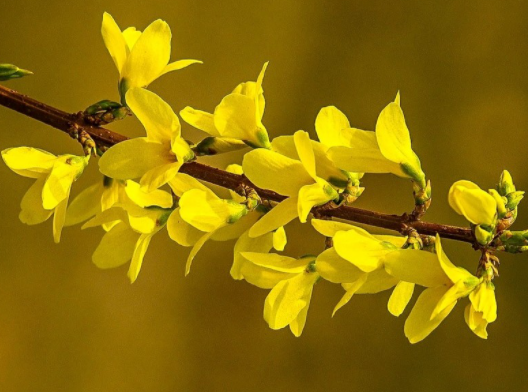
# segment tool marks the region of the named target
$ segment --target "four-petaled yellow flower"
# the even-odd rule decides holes
[[[140,271],[144,257],[153,236],[164,227],[173,209],[150,205],[147,209],[130,201],[124,204],[118,204],[98,214],[82,226],[83,229],[98,226],[111,225],[110,229],[105,234],[92,256],[93,263],[101,269],[115,268],[131,261],[128,274],[131,283],[135,282]]]
[[[241,256],[254,265],[250,268],[246,269],[244,278],[259,287],[272,289],[265,300],[264,313],[264,319],[272,329],[280,329],[289,325],[291,331],[297,338],[301,335],[304,328],[314,285],[320,278],[314,267],[315,257],[309,256],[298,259],[276,254],[249,252],[242,252]]]
[[[141,177],[140,184],[145,189],[151,191],[167,183],[175,176],[182,164],[194,157],[193,153],[186,141],[181,136],[181,126],[178,118],[169,105],[158,96],[150,91],[140,88],[133,88],[128,91],[127,100],[130,108],[142,123],[146,130],[147,136],[127,140],[111,147],[100,159],[99,166],[101,173],[111,178],[123,180],[132,179]]]
[[[232,93],[226,96],[216,108],[213,114],[187,107],[180,111],[181,117],[189,124],[207,133],[213,137],[205,140],[201,148],[207,150],[209,144],[216,144],[216,147],[211,146],[211,150],[215,148],[219,151],[210,151],[209,153],[225,152],[241,148],[247,145],[256,148],[270,148],[268,133],[261,121],[264,113],[265,103],[262,86],[264,76],[268,63],[265,63],[258,77],[256,82],[250,82],[242,83],[235,88]]]
[[[413,179],[423,190],[426,186],[425,177],[419,158],[412,149],[410,136],[400,104],[399,92],[396,99],[384,108],[378,118],[375,132],[367,131],[351,128],[348,120],[344,114],[333,106],[324,108],[320,112],[316,120],[316,128],[320,141],[329,147],[329,156],[335,162],[337,166],[348,171],[364,173],[392,173],[401,177]]]
[[[262,149],[257,149],[245,154],[243,162],[244,173],[251,182],[257,186],[266,189],[271,189],[280,194],[289,197],[273,208],[256,223],[249,232],[250,237],[257,237],[283,226],[298,216],[300,221],[305,223],[312,207],[322,205],[332,200],[337,201],[339,197],[338,191],[326,180],[320,177],[321,171],[317,172],[316,163],[316,157],[313,146],[307,132],[299,131],[293,135],[295,153],[299,160],[291,158],[274,151]],[[340,172],[343,177],[343,185],[346,186],[347,176]]]
[[[388,309],[392,315],[398,316],[402,314],[411,298],[414,291],[414,283],[401,281],[386,272],[384,268],[385,261],[389,254],[399,254],[407,259],[412,259],[419,255],[416,251],[400,249],[406,241],[406,237],[379,235],[374,236],[359,227],[343,223],[325,220],[313,219],[312,224],[317,231],[327,237],[331,238],[334,246],[321,253],[316,260],[316,269],[323,279],[342,285],[346,292],[334,309],[333,314],[343,306],[348,303],[355,294],[372,294],[394,288],[388,304]]]
[[[178,207],[173,211],[168,220],[167,227],[170,238],[182,246],[192,246],[185,268],[185,275],[189,273],[194,257],[208,240],[224,241],[239,238],[258,219],[259,213],[255,212],[250,212],[246,206],[233,199],[221,199],[211,190],[192,177],[182,173],[178,173],[169,184],[175,195],[179,198]]]
[[[473,332],[483,338],[488,337],[485,329],[488,323],[495,321],[497,316],[496,312],[497,308],[493,285],[484,279],[476,277],[463,268],[454,266],[443,251],[439,235],[437,235],[435,244],[436,252],[436,258],[432,261],[427,258],[423,258],[417,262],[410,262],[405,258],[388,258],[386,265],[387,272],[401,280],[418,284],[427,287],[420,295],[405,324],[404,333],[411,343],[419,342],[429,335],[449,314],[456,304],[458,300],[469,295],[471,306],[466,312],[466,321]]]
[[[89,156],[85,157],[70,155],[64,155],[56,156],[45,151],[30,147],[9,148],[2,151],[2,157],[7,166],[16,173],[23,176],[36,179],[35,183],[28,190],[22,200],[21,207],[20,220],[28,225],[32,225],[44,222],[53,214],[53,233],[56,244],[60,241],[61,232],[65,222],[68,201],[72,184],[79,178],[88,163]]]
[[[146,192],[141,188],[139,184],[131,180],[124,181],[118,180],[114,180],[108,177],[104,177],[103,180],[87,188],[77,195],[69,205],[67,212],[65,226],[71,226],[86,221],[99,213],[108,209],[117,203],[125,205],[133,203],[141,207],[158,206],[164,208],[170,208],[173,203],[172,197],[169,193],[159,190],[155,190],[151,192]],[[106,224],[102,227],[108,231],[114,224]]]
[[[146,87],[155,80],[166,73],[184,68],[194,63],[203,63],[198,60],[181,60],[169,63],[171,51],[171,30],[167,23],[161,20],[154,21],[142,32],[130,27],[122,31],[111,15],[104,12],[101,32],[106,46],[119,72],[119,90],[123,104],[127,103],[125,96],[129,88],[136,87]]]

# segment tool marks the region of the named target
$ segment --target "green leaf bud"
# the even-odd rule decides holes
[[[0,81],[4,81],[12,79],[20,78],[28,75],[32,75],[34,73],[30,71],[23,69],[11,64],[0,64]]]

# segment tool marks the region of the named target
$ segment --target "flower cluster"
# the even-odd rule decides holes
[[[345,115],[334,106],[322,108],[315,120],[316,141],[304,130],[271,140],[262,121],[265,104],[263,81],[268,63],[264,65],[255,81],[241,83],[222,99],[211,114],[187,106],[178,113],[185,122],[208,135],[194,144],[183,138],[179,117],[163,99],[145,88],[157,77],[200,61],[181,60],[169,64],[171,35],[168,24],[158,19],[141,33],[134,28],[120,29],[110,15],[105,12],[101,34],[119,72],[119,91],[122,103],[144,126],[146,136],[120,142],[104,152],[98,164],[103,180],[83,190],[68,206],[69,191],[88,163],[90,156],[54,155],[34,148],[24,147],[3,150],[2,157],[8,167],[16,173],[36,180],[22,200],[20,218],[26,224],[39,224],[54,214],[53,229],[55,242],[59,241],[62,228],[84,222],[83,228],[101,227],[104,234],[91,259],[99,268],[114,268],[130,262],[128,276],[131,282],[136,281],[152,237],[166,228],[169,237],[179,245],[191,248],[185,267],[187,275],[197,254],[208,240],[223,241],[235,240],[231,277],[270,290],[264,305],[264,318],[272,330],[288,326],[296,337],[304,330],[314,285],[322,280],[343,286],[345,293],[334,309],[334,313],[358,294],[371,294],[392,290],[387,310],[396,317],[403,314],[417,286],[424,287],[405,322],[405,334],[411,343],[423,340],[446,318],[459,300],[470,297],[464,316],[467,324],[478,337],[487,338],[486,327],[498,317],[493,280],[497,273],[498,260],[493,253],[499,246],[525,250],[528,235],[506,232],[514,221],[523,192],[517,191],[508,172],[504,172],[496,189],[486,192],[470,181],[458,181],[450,188],[448,200],[453,209],[468,220],[478,248],[482,254],[476,275],[454,265],[443,251],[440,236],[422,236],[410,227],[430,207],[431,186],[411,145],[410,135],[400,103],[400,94],[379,113],[374,132],[353,128]],[[338,208],[352,204],[363,194],[362,177],[370,173],[391,173],[411,181],[415,202],[415,210],[402,230],[406,235],[374,235],[361,228],[346,223],[320,218],[319,208]],[[240,166],[234,162],[226,170],[249,179],[226,197],[220,196],[206,184],[179,170],[185,165],[205,155],[224,153],[248,147]],[[308,223],[323,236],[321,253],[295,258],[282,254],[287,242],[286,226],[295,219]],[[258,188],[279,194],[278,202],[259,197]]]

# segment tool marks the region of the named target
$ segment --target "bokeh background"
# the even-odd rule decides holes
[[[91,262],[91,254],[103,234],[97,230],[65,229],[60,245],[52,243],[51,222],[29,228],[18,221],[19,202],[31,182],[0,166],[0,391],[303,391],[330,390],[385,391],[527,391],[528,256],[502,256],[501,276],[496,281],[500,319],[489,327],[490,338],[484,342],[470,332],[463,320],[464,303],[457,306],[450,317],[424,342],[410,346],[403,334],[404,315],[396,319],[385,310],[389,293],[356,297],[331,320],[331,310],[342,294],[340,287],[322,281],[315,289],[304,334],[297,339],[287,330],[271,331],[261,317],[266,291],[229,278],[233,243],[208,243],[195,260],[192,273],[184,279],[184,265],[187,252],[162,234],[153,239],[137,283],[130,285],[124,268],[101,272]],[[112,13],[121,27],[134,26],[142,29],[156,18],[164,18],[173,29],[173,59],[200,58],[205,63],[163,77],[150,86],[178,111],[187,104],[210,112],[237,83],[255,79],[265,61],[271,61],[264,83],[267,104],[264,122],[273,137],[303,129],[315,136],[313,123],[320,107],[334,104],[346,113],[355,127],[373,130],[378,113],[399,91],[415,148],[433,185],[434,201],[427,220],[464,225],[464,220],[448,208],[446,197],[450,184],[459,179],[473,180],[485,188],[494,186],[502,169],[509,168],[519,189],[528,189],[527,159],[528,119],[528,9],[523,1],[315,1],[283,0],[255,1],[151,0],[105,1],[3,1],[0,7],[0,59],[35,71],[35,76],[5,84],[66,111],[75,112],[103,98],[117,99],[117,73],[99,35],[103,10]],[[0,107],[0,149],[27,144],[57,153],[81,153],[78,144],[56,130]],[[399,214],[413,208],[409,183],[393,176],[366,176],[367,189],[358,206]],[[291,224],[287,253],[293,256],[321,251],[322,241],[308,225]],[[479,257],[465,244],[446,242],[451,259],[474,272]],[[110,127],[131,136],[143,135],[141,127],[133,118]],[[99,178],[94,164],[75,186],[75,193]],[[240,160],[240,153],[207,161],[220,166]],[[521,204],[517,229],[528,227],[526,207]],[[184,125],[185,137],[196,140],[204,136]]]

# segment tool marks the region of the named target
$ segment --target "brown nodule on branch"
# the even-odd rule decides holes
[[[103,150],[129,138],[104,128],[92,125],[85,118],[83,112],[70,114],[43,103],[0,85],[0,105],[4,106],[62,131],[77,139],[80,134],[88,134],[99,148]],[[422,235],[434,235],[438,233],[441,237],[475,244],[475,239],[471,230],[472,229],[439,224],[417,220],[413,214],[393,215],[347,206],[337,206],[333,201],[324,205],[312,208],[312,213],[319,218],[332,218],[359,223],[404,233],[412,228]],[[196,162],[189,162],[182,165],[180,172],[187,174],[197,179],[229,189],[236,190],[242,187],[249,187],[255,190],[258,195],[263,201],[274,202],[280,202],[287,198],[270,190],[257,188],[245,176],[232,173]]]

